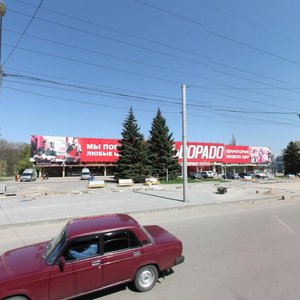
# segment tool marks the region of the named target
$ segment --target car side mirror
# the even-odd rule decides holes
[[[58,263],[60,271],[63,272],[64,271],[65,261],[64,257],[60,257]]]

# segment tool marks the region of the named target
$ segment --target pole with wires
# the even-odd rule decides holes
[[[5,15],[6,11],[6,6],[4,2],[2,1],[0,1],[0,88],[2,84],[2,81],[3,74],[2,65],[1,54],[2,50],[2,17]]]
[[[187,202],[188,201],[187,198],[187,152],[186,133],[186,86],[184,83],[182,86],[182,137],[183,157],[183,166],[182,170],[183,180],[183,202]]]

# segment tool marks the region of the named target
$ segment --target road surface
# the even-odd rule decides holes
[[[183,241],[186,262],[173,268],[174,273],[160,279],[154,289],[146,293],[137,293],[124,286],[79,298],[80,300],[97,299],[113,300],[124,299],[142,300],[167,299],[242,300],[272,299],[296,300],[300,299],[300,204],[297,200],[284,201],[264,201],[252,203],[241,203],[181,209],[150,213],[141,213],[132,215],[142,224],[158,224],[166,228]],[[0,230],[0,252],[14,247],[49,238],[56,234],[62,227],[63,223],[54,223],[21,227],[19,226]]]

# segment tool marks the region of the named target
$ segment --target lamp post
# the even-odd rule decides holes
[[[0,81],[1,79],[0,85],[1,87],[3,73],[2,66],[1,56],[2,44],[2,17],[5,15],[6,11],[6,6],[4,2],[2,1],[0,1]]]
[[[187,202],[188,201],[187,196],[187,153],[186,132],[186,86],[184,83],[182,86],[182,137],[183,157],[183,167],[182,171],[183,175],[183,202]]]

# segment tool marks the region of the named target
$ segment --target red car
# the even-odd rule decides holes
[[[132,282],[137,290],[143,292],[152,289],[156,283],[159,274],[184,261],[182,253],[182,242],[167,231],[155,225],[141,227],[138,222],[128,215],[122,214],[114,214],[76,219],[68,222],[59,235],[50,241],[38,243],[9,251],[0,256],[0,299],[23,300],[68,299],[123,283]]]

